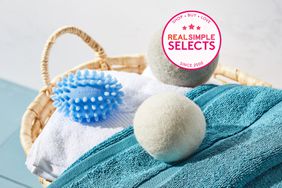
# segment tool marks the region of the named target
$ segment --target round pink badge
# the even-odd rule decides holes
[[[200,69],[210,64],[217,56],[220,50],[221,46],[221,34],[218,26],[214,20],[209,16],[203,12],[192,10],[188,10],[179,13],[172,17],[167,23],[163,30],[162,37],[162,44],[163,50],[170,62],[183,69],[190,70],[195,70]]]

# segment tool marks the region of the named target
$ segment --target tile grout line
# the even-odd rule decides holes
[[[12,179],[7,177],[0,174],[0,178],[4,179],[11,182],[26,188],[33,188],[27,185]]]
[[[11,138],[15,132],[20,131],[20,130],[21,129],[17,128],[11,132],[10,135],[6,136],[8,137],[0,143],[0,148],[8,142]],[[18,136],[20,137],[20,132]]]

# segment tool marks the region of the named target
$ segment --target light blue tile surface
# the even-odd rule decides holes
[[[33,90],[17,85],[7,81],[3,80],[0,79],[0,106],[1,104],[0,111],[0,144],[17,128],[21,125],[20,124],[21,118],[24,112],[28,105],[33,99],[36,95],[37,92]]]
[[[40,187],[40,185],[37,178],[28,171],[24,163],[26,158],[24,153],[20,144],[19,133],[22,115],[31,101],[33,100],[37,93],[36,91],[20,86],[10,82],[6,81],[0,79],[0,106],[1,104],[0,113],[0,178],[0,188],[5,187],[9,188],[18,187]]]
[[[12,182],[14,181],[5,177],[1,177],[0,175],[0,182],[1,188],[24,188],[22,187],[27,188],[28,188],[30,187],[22,184],[20,184],[16,182]]]
[[[25,165],[25,155],[21,147],[19,137],[19,127],[18,129],[14,131],[11,135],[0,148],[0,154],[1,152],[0,159],[0,173],[1,175],[22,183],[29,186],[34,187],[40,187],[40,185],[36,176],[32,175],[27,169]]]

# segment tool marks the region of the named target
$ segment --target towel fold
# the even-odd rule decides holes
[[[134,73],[130,73],[113,71],[105,71],[105,74],[110,74],[115,77],[116,77],[123,87],[122,89],[125,95],[124,98],[124,104],[120,105],[118,110],[114,112],[107,120],[93,124],[93,126],[85,126],[79,123],[73,121],[58,111],[55,111],[39,136],[35,141],[27,157],[26,164],[30,171],[35,174],[49,180],[54,180],[70,165],[74,162],[82,155],[93,147],[107,139],[109,137],[127,127],[131,124],[137,107],[147,98],[152,95],[165,91],[174,91],[180,94],[184,94],[187,90],[187,88],[179,87],[163,84],[155,80]]]
[[[84,155],[67,169],[58,179],[49,186],[50,188],[57,187],[241,187],[245,186],[254,187],[269,187],[277,185],[281,185],[281,177],[274,172],[281,172],[282,154],[282,91],[280,90],[262,87],[254,87],[235,85],[215,86],[217,85],[204,85],[198,87],[187,93],[187,97],[195,101],[200,107],[204,113],[207,123],[207,130],[205,139],[195,154],[183,161],[172,164],[169,164],[156,160],[146,153],[137,142],[133,133],[133,128],[129,127],[118,133],[92,149]]]

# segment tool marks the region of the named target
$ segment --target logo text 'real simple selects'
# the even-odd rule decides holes
[[[162,37],[162,47],[165,54],[170,61],[170,62],[183,69],[190,70],[197,70],[202,68],[208,65],[218,56],[220,49],[222,40],[220,31],[218,26],[214,20],[209,16],[203,12],[192,10],[188,10],[179,13],[174,16],[168,21],[163,30]]]

